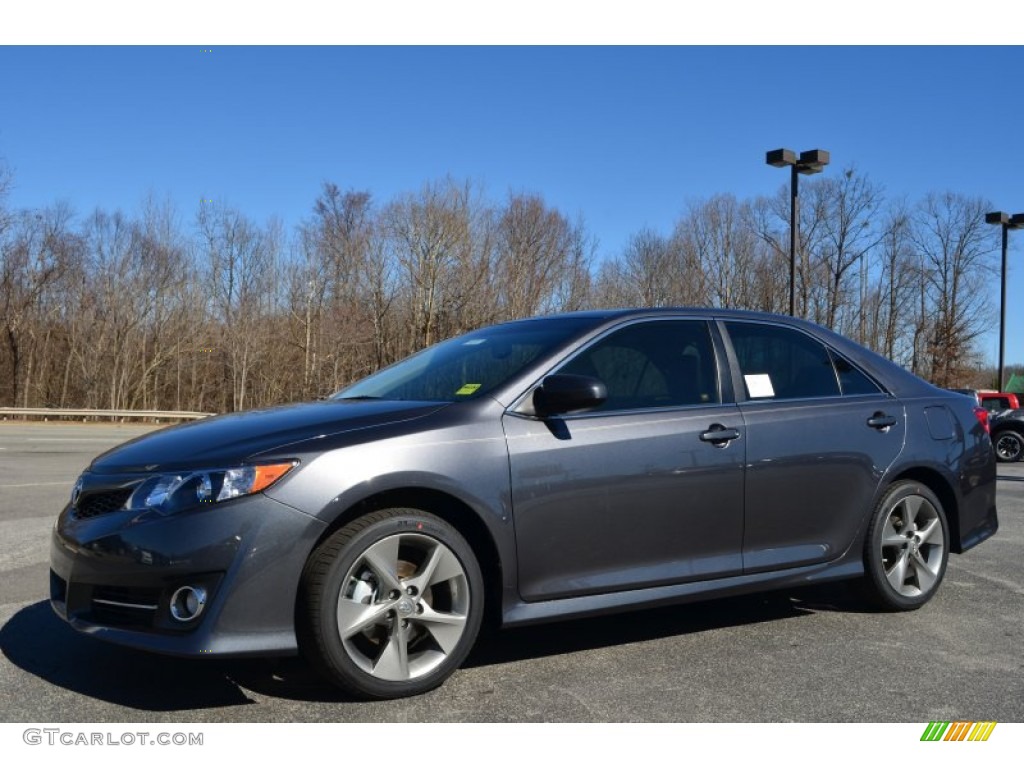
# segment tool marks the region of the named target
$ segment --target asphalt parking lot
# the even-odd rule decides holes
[[[0,716],[7,722],[136,722],[619,721],[823,721],[924,722],[935,720],[1023,721],[1024,712],[1024,465],[999,465],[1000,534],[964,555],[951,557],[944,584],[931,604],[916,612],[898,615],[872,612],[842,585],[784,592],[501,632],[482,642],[466,664],[441,689],[421,697],[384,703],[353,702],[317,680],[298,659],[233,661],[169,659],[109,646],[73,632],[54,616],[48,604],[48,543],[51,526],[78,473],[94,455],[148,429],[135,426],[0,423]]]

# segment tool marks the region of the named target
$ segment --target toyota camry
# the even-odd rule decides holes
[[[126,646],[182,656],[304,655],[324,676],[355,696],[384,699],[421,693],[441,684],[465,660],[484,622],[513,626],[842,579],[858,579],[879,607],[897,612],[919,608],[939,589],[950,553],[964,553],[996,532],[995,461],[985,411],[960,394],[941,390],[831,331],[798,319],[741,311],[668,309],[594,311],[508,322],[447,340],[353,384],[327,400],[228,414],[151,433],[97,457],[78,479],[52,532],[51,601],[56,612],[79,631]]]

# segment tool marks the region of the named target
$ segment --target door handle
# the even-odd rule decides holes
[[[732,428],[728,428],[721,424],[716,423],[711,425],[708,430],[703,432],[699,435],[699,439],[705,442],[709,442],[723,448],[730,441],[738,439],[741,436],[739,430]]]
[[[878,411],[866,420],[867,425],[880,431],[887,432],[891,427],[897,425],[897,418],[880,411]]]

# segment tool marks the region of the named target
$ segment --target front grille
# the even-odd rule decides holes
[[[90,518],[116,511],[122,508],[133,492],[134,488],[122,488],[113,490],[94,493],[83,495],[76,504],[76,516],[81,519]]]
[[[96,586],[93,590],[92,598],[94,602],[103,601],[132,605],[140,605],[151,606],[154,610],[160,600],[161,588],[149,588],[114,586]]]

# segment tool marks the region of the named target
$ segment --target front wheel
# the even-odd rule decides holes
[[[302,580],[298,624],[301,649],[319,671],[348,692],[363,698],[384,699],[420,694],[439,686],[464,661],[476,639],[483,612],[483,582],[480,568],[468,543],[451,525],[433,515],[414,509],[387,509],[358,518],[326,539],[309,557]]]
[[[993,438],[997,459],[1002,462],[1019,462],[1024,455],[1024,438],[1018,432],[1011,430],[1004,430],[997,433]]]
[[[865,559],[868,592],[876,604],[887,610],[898,611],[913,610],[926,603],[935,593],[943,578],[947,563],[949,534],[947,521],[941,502],[929,488],[917,482],[903,481],[891,486],[878,505],[867,532]]]

